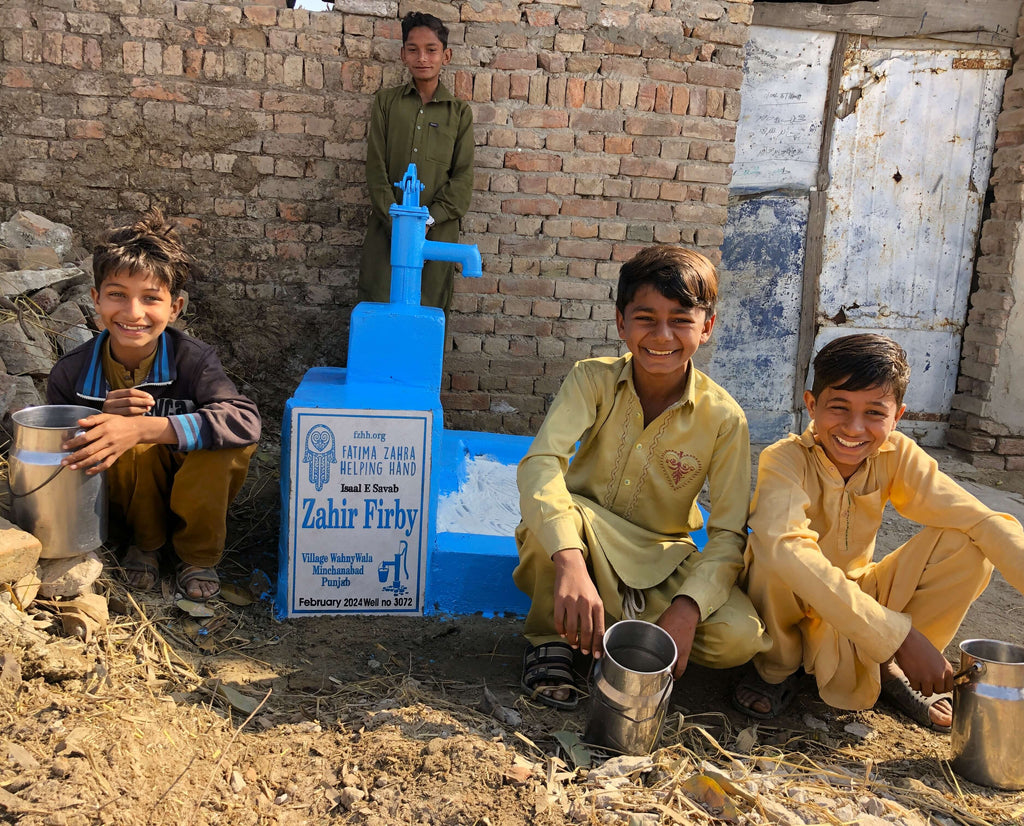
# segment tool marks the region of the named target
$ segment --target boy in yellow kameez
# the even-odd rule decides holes
[[[690,358],[712,333],[718,281],[712,262],[698,253],[673,246],[654,246],[643,250],[621,267],[616,304],[617,327],[630,352],[621,358],[594,358],[578,362],[567,376],[518,471],[522,521],[516,533],[520,562],[514,573],[515,584],[533,600],[523,629],[531,646],[525,651],[522,687],[529,696],[555,708],[574,708],[580,694],[571,671],[573,648],[599,657],[606,619],[636,618],[659,623],[672,637],[679,653],[673,676],[680,677],[689,661],[721,669],[741,664],[769,645],[749,600],[734,584],[742,564],[750,481],[749,438],[745,414],[727,392],[693,366]],[[706,480],[711,486],[707,544],[699,550],[690,535],[704,524],[695,500]]]
[[[1024,588],[1024,531],[1013,517],[992,511],[939,470],[936,462],[917,444],[894,428],[907,407],[902,403],[910,372],[904,351],[892,340],[873,333],[838,338],[823,348],[814,361],[814,382],[804,399],[812,422],[801,436],[791,435],[762,451],[751,513],[744,583],[774,642],[772,649],[755,657],[753,668],[735,689],[735,706],[751,716],[768,719],[783,711],[795,695],[799,668],[815,676],[821,699],[836,708],[865,710],[881,696],[923,726],[946,732],[951,725],[953,669],[942,653],[958,629],[970,605],[986,587],[994,565],[1019,592]],[[872,560],[883,510],[888,501],[901,515],[924,526],[920,532],[876,564]]]

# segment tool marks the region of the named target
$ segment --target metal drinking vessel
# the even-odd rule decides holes
[[[93,408],[70,405],[45,405],[25,408],[13,414],[13,442],[9,455],[9,480],[12,496],[12,517],[18,526],[36,536],[42,543],[42,558],[56,558],[76,556],[96,549],[105,541],[107,532],[107,492],[105,471],[89,477],[82,469],[74,470],[61,466],[61,461],[70,454],[62,449],[62,444],[81,431],[77,420],[96,414]]]
[[[951,729],[952,767],[957,774],[977,783],[1002,789],[1015,790],[1024,788],[1024,749],[1021,744],[1021,732],[1024,728],[1024,646],[988,639],[973,639],[961,642],[961,668],[953,689],[953,720]]]
[[[677,656],[676,646],[670,635],[657,625],[639,620],[623,620],[612,625],[605,633],[603,640],[604,654],[594,665],[589,718],[584,738],[586,742],[617,752],[638,755],[650,752],[660,737],[673,684],[672,672]]]

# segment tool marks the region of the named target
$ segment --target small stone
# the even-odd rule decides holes
[[[5,419],[11,414],[26,407],[35,406],[43,404],[44,400],[32,377],[28,375],[11,376],[14,382],[13,394],[4,413]]]
[[[850,804],[846,804],[834,810],[833,815],[842,822],[856,822],[859,814],[860,814],[856,807]]]
[[[0,595],[0,599],[15,599],[22,610],[26,608],[36,599],[41,584],[41,580],[37,572],[37,568],[33,570],[11,584],[11,592],[9,593]]]
[[[530,782],[533,776],[532,769],[522,766],[513,765],[503,772],[503,779],[506,784],[514,786],[523,786]]]
[[[42,549],[41,542],[32,534],[21,529],[4,519],[0,518],[0,582],[19,582],[27,575],[34,574]]]
[[[61,261],[55,250],[48,247],[34,247],[17,249],[5,247],[0,247],[0,270],[7,271],[42,269],[53,269],[61,267]]]
[[[72,250],[73,234],[69,226],[57,223],[28,210],[23,210],[13,214],[7,222],[0,223],[0,243],[6,246],[20,249],[36,247],[47,247],[52,249],[61,261]]]
[[[826,722],[810,714],[805,714],[802,718],[804,725],[813,730],[822,731],[827,732],[829,728]]]
[[[50,287],[60,292],[67,286],[86,283],[90,280],[88,275],[81,269],[77,267],[66,267],[41,270],[22,270],[0,273],[0,295],[13,297],[45,288]]]
[[[15,764],[24,770],[29,770],[37,768],[41,765],[32,753],[22,746],[16,743],[7,743],[7,757],[8,761]]]
[[[8,373],[17,376],[33,375],[38,376],[48,376],[54,361],[53,353],[48,342],[42,343],[34,340],[27,334],[18,320],[14,319],[0,325],[0,349],[3,353],[4,362]]]
[[[861,723],[853,722],[844,726],[844,731],[862,740],[867,740],[873,738],[877,732],[870,727]]]
[[[625,755],[609,759],[591,772],[590,777],[595,779],[603,777],[611,778],[622,777],[649,770],[653,767],[653,761],[650,755],[631,756]]]
[[[18,378],[10,375],[6,372],[6,367],[0,358],[0,392],[0,416],[6,416],[8,411],[12,406],[17,396],[18,388]]]
[[[232,791],[237,794],[247,787],[247,785],[244,778],[241,773],[236,770],[232,770],[229,780],[229,785]]]
[[[102,572],[103,564],[95,552],[90,551],[86,554],[55,559],[44,559],[39,562],[41,584],[39,594],[45,598],[62,597],[72,597],[88,591]]]
[[[60,305],[60,293],[50,287],[46,287],[31,294],[29,298],[38,310],[47,315],[51,314]]]
[[[887,814],[887,808],[883,801],[876,797],[870,797],[863,805],[863,809],[867,813],[877,817],[881,817]]]
[[[361,789],[350,786],[345,786],[338,795],[338,803],[347,810],[351,810],[354,806],[365,798],[365,794]]]

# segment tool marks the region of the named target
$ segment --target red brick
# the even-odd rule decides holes
[[[32,78],[27,74],[25,70],[18,68],[13,68],[6,71],[3,76],[2,85],[13,88],[33,88],[34,84]]]
[[[561,202],[560,214],[568,216],[603,218],[613,217],[616,213],[616,203],[606,199],[566,199]]]
[[[141,99],[163,101],[187,102],[188,98],[173,84],[164,85],[159,82],[151,81],[141,78],[132,78],[133,90],[130,97]]]
[[[1009,456],[1024,456],[1024,438],[1014,437],[1001,437],[996,439],[995,451],[997,454]]]
[[[526,215],[558,215],[559,204],[557,200],[549,198],[510,198],[502,200],[501,205],[502,212],[507,213]]]
[[[672,207],[669,203],[631,202],[625,202],[619,206],[619,216],[628,219],[661,222],[668,222],[672,220]]]
[[[579,78],[571,77],[567,80],[566,93],[566,106],[570,108],[575,109],[582,107],[584,101],[585,85],[585,81]]]
[[[609,242],[597,240],[587,241],[568,239],[558,241],[558,254],[570,258],[579,258],[601,260],[608,260],[611,256],[613,245]]]
[[[105,129],[104,125],[101,121],[91,120],[68,120],[67,125],[68,133],[68,137],[75,139],[101,139],[105,137]]]
[[[243,8],[243,12],[246,18],[250,20],[257,25],[262,26],[274,26],[277,22],[277,8],[272,6],[249,5]]]
[[[553,294],[554,284],[548,279],[532,277],[526,278],[521,277],[503,276],[498,283],[498,292],[505,295],[519,295],[543,298],[550,298]]]
[[[515,74],[510,75],[509,98],[516,100],[528,100],[530,88],[530,79],[529,75]]]
[[[511,152],[504,155],[504,164],[506,168],[524,171],[542,171],[555,172],[561,169],[562,160],[559,156],[547,153],[531,152]]]
[[[627,134],[640,135],[671,136],[676,136],[680,134],[680,125],[677,118],[666,118],[654,116],[630,116],[625,119],[625,130]]]
[[[544,109],[522,109],[513,113],[512,122],[517,128],[566,128],[569,124],[569,116],[567,112]]]
[[[608,175],[619,175],[619,167],[623,159],[615,155],[595,155],[597,156],[573,157],[566,157],[562,164],[563,171],[568,174],[576,174],[585,173]]]
[[[541,28],[553,26],[555,23],[555,17],[552,11],[528,6],[525,11],[527,22],[532,28]]]
[[[674,161],[640,157],[634,156],[621,158],[620,174],[631,177],[642,177],[671,179],[675,177],[679,164]]]
[[[499,52],[494,57],[488,67],[500,70],[510,71],[523,70],[533,70],[537,68],[537,55],[525,52]]]

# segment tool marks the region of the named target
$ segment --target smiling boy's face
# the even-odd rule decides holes
[[[635,372],[666,378],[685,376],[691,358],[700,346],[709,339],[716,318],[702,309],[683,306],[679,300],[667,297],[649,283],[640,287],[622,312],[616,311],[616,321],[619,334],[633,355],[633,368]]]
[[[158,340],[168,324],[177,318],[184,306],[184,296],[172,297],[168,286],[149,273],[135,273],[122,269],[105,277],[99,287],[91,290],[94,306],[110,336],[111,353],[118,362],[130,369],[134,369],[156,349]]]
[[[452,55],[451,48],[445,48],[435,32],[427,26],[418,26],[410,30],[401,50],[401,59],[410,72],[415,82],[430,84],[438,79],[442,68],[450,62]]]
[[[816,400],[811,391],[805,391],[804,400],[815,428],[816,439],[844,478],[849,479],[863,463],[882,446],[906,410],[906,405],[898,404],[892,391],[888,386],[870,388],[858,391],[842,390],[837,386],[828,386],[822,390]],[[845,377],[839,386],[847,383]]]

